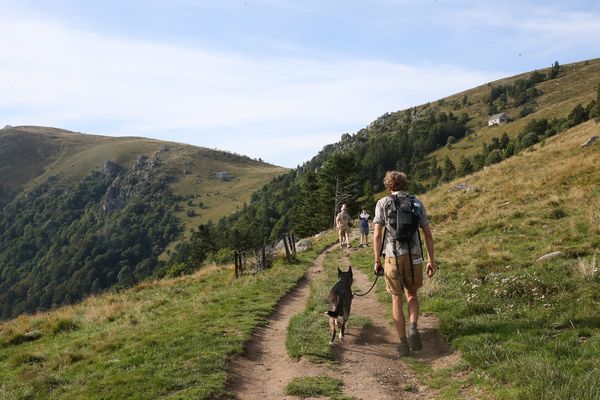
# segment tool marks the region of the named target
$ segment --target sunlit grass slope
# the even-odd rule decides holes
[[[541,91],[541,95],[533,100],[534,112],[522,118],[518,117],[522,106],[517,107],[509,106],[499,111],[507,113],[514,121],[504,125],[488,127],[488,109],[486,100],[493,86],[512,84],[517,80],[530,77],[531,72],[521,74],[491,82],[447,97],[433,103],[442,110],[456,114],[467,113],[471,119],[467,124],[470,134],[453,145],[451,150],[446,147],[441,148],[432,154],[440,161],[448,155],[456,164],[461,156],[472,157],[476,154],[481,152],[482,144],[490,142],[493,137],[499,137],[505,132],[511,137],[516,136],[531,119],[551,118],[566,118],[577,104],[587,105],[596,96],[595,87],[600,81],[600,58],[576,63],[561,65],[561,72],[557,78],[538,83],[535,87]],[[549,73],[549,68],[538,70],[543,73]],[[461,105],[466,95],[467,104]],[[452,106],[459,103],[460,107]]]
[[[145,283],[118,294],[108,294],[90,298],[80,304],[32,316],[25,316],[0,324],[0,399],[46,398],[57,399],[207,399],[225,397],[226,370],[228,357],[241,352],[253,329],[264,323],[280,297],[293,287],[319,252],[334,241],[330,234],[314,242],[314,249],[299,256],[299,261],[292,264],[277,263],[273,269],[236,280],[232,268],[206,267],[194,275],[182,278]]]
[[[484,369],[501,387],[496,391],[499,398],[600,399],[600,276],[597,261],[600,256],[600,146],[580,147],[589,137],[600,132],[600,124],[590,121],[549,139],[532,149],[468,177],[445,184],[423,197],[429,207],[436,240],[436,248],[440,269],[434,296],[426,301],[425,308],[436,312],[441,320],[441,327],[452,343],[474,367]],[[480,189],[469,193],[452,189],[458,182],[465,182]],[[560,250],[564,255],[544,262],[537,261],[540,256]]]
[[[421,196],[427,205],[434,234],[439,273],[433,281],[427,280],[421,294],[423,312],[434,312],[440,319],[442,332],[462,355],[465,362],[440,369],[424,363],[411,363],[429,386],[439,390],[442,399],[485,398],[514,399],[600,399],[600,167],[600,143],[582,149],[581,144],[594,135],[600,135],[600,124],[590,121],[551,138],[520,154],[472,175],[445,184]],[[371,274],[373,257],[371,249],[364,249],[350,257],[353,265]],[[377,289],[379,301],[390,304],[382,283]],[[542,256],[559,250],[564,255],[545,261],[536,261]],[[474,191],[455,190],[460,182],[478,189]]]

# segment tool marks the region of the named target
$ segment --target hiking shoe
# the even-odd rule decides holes
[[[407,340],[404,336],[400,341],[397,346],[397,352],[398,350],[399,357],[404,357],[408,356],[410,351],[409,349],[409,345]]]
[[[410,331],[408,339],[410,345],[410,349],[413,351],[419,351],[423,348],[419,332],[417,328],[411,328]]]

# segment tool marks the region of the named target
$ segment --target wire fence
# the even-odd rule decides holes
[[[272,246],[265,244],[258,249],[248,250],[236,250],[234,255],[235,263],[235,275],[237,279],[246,274],[255,274],[258,272],[272,267],[274,261],[282,246],[285,250],[286,258],[288,262],[295,260],[296,256],[296,252],[295,239],[293,233],[284,233],[281,240],[276,245]]]

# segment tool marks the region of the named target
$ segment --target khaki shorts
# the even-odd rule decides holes
[[[339,228],[339,233],[342,237],[343,236],[350,233],[350,228],[348,227],[341,227],[343,228]]]
[[[407,255],[401,255],[398,264],[398,268],[396,265],[396,259],[393,257],[386,257],[384,266],[386,286],[386,291],[395,295],[402,295],[401,276],[403,279],[405,288],[413,292],[423,286],[423,264],[422,262],[418,264],[413,263],[414,277],[414,282],[413,279],[413,274],[410,267],[409,256]]]

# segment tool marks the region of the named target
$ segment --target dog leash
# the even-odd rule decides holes
[[[354,292],[352,294],[353,299],[355,295],[361,297],[367,295],[374,287],[380,275],[381,277],[382,273],[376,273],[376,278],[371,287],[366,293],[361,294]]]

